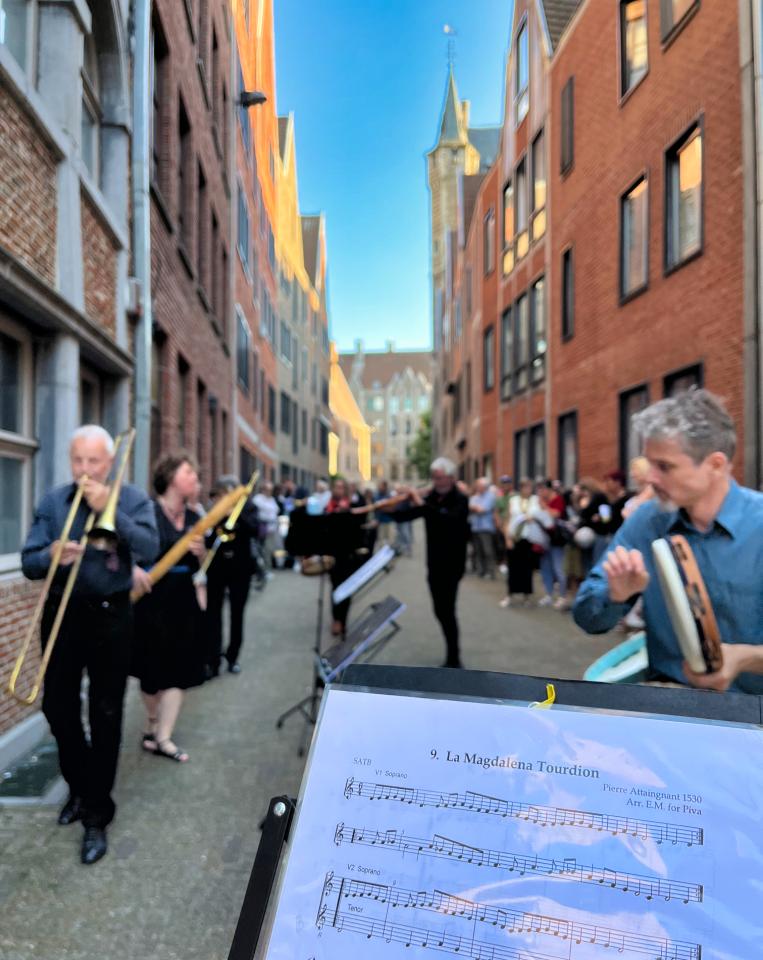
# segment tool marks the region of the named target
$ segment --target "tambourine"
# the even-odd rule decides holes
[[[316,555],[303,558],[301,565],[301,571],[304,576],[316,576],[329,571],[335,566],[335,558],[332,556],[325,556]]]
[[[723,662],[720,633],[710,599],[697,562],[686,538],[679,534],[655,540],[652,544],[653,555],[660,585],[670,618],[682,653],[691,670],[697,673],[715,672],[721,669]]]

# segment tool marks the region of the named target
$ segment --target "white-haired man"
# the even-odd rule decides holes
[[[159,549],[152,503],[144,493],[131,485],[122,484],[116,511],[116,540],[113,549],[105,550],[79,544],[90,511],[102,512],[110,495],[107,481],[114,457],[114,444],[110,435],[100,426],[86,425],[73,432],[70,447],[72,481],[49,491],[40,502],[22,552],[22,570],[29,579],[42,579],[46,575],[78,485],[82,484],[83,500],[76,515],[42,616],[41,635],[44,649],[72,563],[82,554],[82,561],[45,678],[42,709],[58,745],[61,772],[69,787],[69,797],[57,819],[62,826],[81,819],[85,828],[80,862],[90,865],[107,853],[106,830],[116,810],[111,794],[116,773],[121,737],[123,701],[129,667],[132,632],[132,609],[129,597],[136,565],[150,565]],[[90,736],[87,740],[81,721],[80,691],[83,669],[88,672]]]
[[[763,494],[737,485],[731,474],[731,461],[735,452],[736,434],[733,422],[719,400],[706,390],[694,390],[657,402],[635,416],[633,422],[644,441],[644,452],[650,467],[647,479],[657,495],[631,514],[616,535],[604,559],[593,570],[580,589],[573,612],[577,624],[590,633],[611,630],[642,595],[650,666],[650,679],[676,681],[719,690],[732,689],[763,695]],[[675,532],[686,537],[696,557],[712,603],[723,642],[723,669],[703,676],[689,671],[682,658],[655,573],[650,543]],[[669,501],[676,508],[668,511],[661,505]]]
[[[393,515],[395,522],[405,522],[424,516],[427,536],[428,583],[435,615],[440,623],[446,643],[446,659],[443,666],[461,668],[458,624],[456,616],[456,602],[459,583],[464,573],[469,529],[468,525],[469,507],[468,498],[457,488],[455,478],[456,469],[454,464],[446,458],[438,458],[432,464],[430,470],[432,489],[424,498],[415,490],[400,491],[408,493],[412,506],[397,510]]]

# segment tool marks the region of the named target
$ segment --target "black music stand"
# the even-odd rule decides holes
[[[342,675],[342,684],[378,690],[538,702],[546,698],[546,682],[554,682],[557,702],[572,706],[591,707],[660,715],[694,717],[709,720],[763,725],[763,697],[737,693],[720,694],[691,688],[666,688],[561,680],[532,676],[440,668],[353,664]],[[255,861],[243,902],[228,960],[252,960],[256,951],[295,811],[295,800],[281,796],[271,799]]]
[[[302,506],[292,511],[285,547],[289,555],[305,557],[315,556],[336,558],[353,552],[360,544],[362,536],[359,516],[349,513],[310,515]],[[325,586],[327,570],[321,566],[315,636],[312,653],[313,669],[310,693],[284,711],[276,720],[276,729],[281,729],[286,719],[297,713],[303,717],[304,725],[298,749],[298,756],[304,756],[309,728],[315,724],[317,708],[324,682],[316,666],[321,656]]]

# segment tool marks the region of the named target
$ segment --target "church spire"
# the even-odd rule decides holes
[[[444,107],[442,117],[440,130],[439,143],[466,143],[468,139],[463,123],[463,109],[458,96],[452,64],[449,68]]]

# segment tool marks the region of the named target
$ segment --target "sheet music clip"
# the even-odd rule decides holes
[[[555,687],[552,683],[547,683],[546,686],[547,699],[544,701],[536,701],[529,704],[529,708],[535,708],[546,709],[552,707],[550,706],[556,702],[556,692]]]

